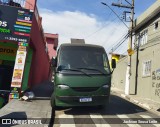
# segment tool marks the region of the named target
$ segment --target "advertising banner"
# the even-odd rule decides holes
[[[11,85],[11,87],[21,88],[22,81],[24,69],[25,64],[26,54],[27,52],[26,51],[22,51],[18,50],[17,53],[15,64],[13,74]]]
[[[19,42],[23,42],[28,43],[29,41],[31,31],[32,21],[33,12],[32,11],[27,9],[19,8],[8,6],[0,5],[0,40],[6,40]]]

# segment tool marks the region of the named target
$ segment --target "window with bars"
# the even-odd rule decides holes
[[[138,34],[140,35],[138,35],[136,40],[137,42],[137,47],[138,45],[141,46],[147,43],[148,37],[148,30],[147,29],[142,32]]]
[[[143,64],[143,69],[142,72],[143,70],[142,75],[144,77],[151,76],[151,60],[147,60],[149,61],[144,61]]]

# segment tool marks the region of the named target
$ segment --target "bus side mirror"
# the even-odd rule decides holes
[[[116,67],[116,60],[114,59],[112,59],[112,63],[111,64],[113,69],[117,68]]]
[[[52,58],[52,66],[55,67],[57,66],[57,58]]]

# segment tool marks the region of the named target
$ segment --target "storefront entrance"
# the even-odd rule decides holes
[[[0,90],[5,91],[10,91],[11,82],[14,66],[14,61],[9,61],[3,60],[0,65]]]
[[[13,43],[6,43],[0,42],[0,108],[1,108],[5,101],[6,104],[8,100],[8,96],[10,92],[11,88],[11,83],[13,75],[13,73],[16,57],[17,52],[18,48],[18,45]],[[32,58],[33,51],[32,49],[28,47],[27,55],[23,75],[22,89],[21,90],[23,91],[27,89],[28,87],[28,80]]]
[[[14,67],[14,62],[12,61],[8,61],[4,60],[2,61],[1,59],[0,70],[0,108],[4,106],[8,101],[10,91],[11,83],[12,76]]]
[[[15,61],[17,49],[18,45],[16,44],[10,43],[6,43],[0,42],[0,108],[5,105],[8,101],[9,93],[10,93],[11,83],[13,72]]]

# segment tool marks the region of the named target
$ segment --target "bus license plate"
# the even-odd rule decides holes
[[[92,98],[80,98],[79,101],[82,102],[92,102]]]

